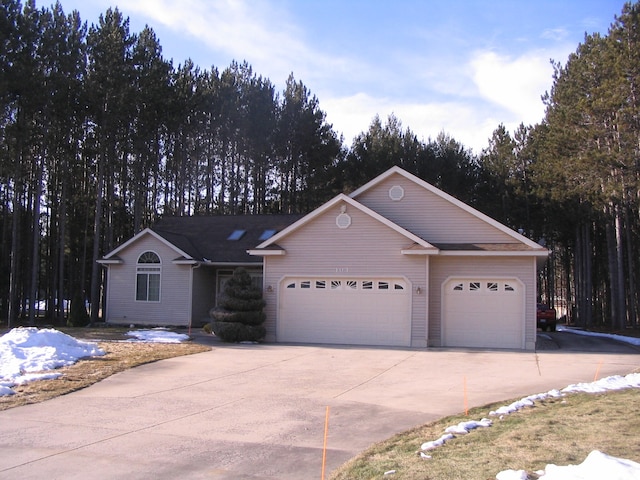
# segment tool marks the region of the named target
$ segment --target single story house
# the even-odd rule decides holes
[[[342,193],[310,213],[297,218],[289,216],[170,218],[140,233],[99,261],[108,267],[107,300],[107,322],[117,323],[190,324],[206,316],[222,283],[236,265],[250,268],[262,283],[266,307],[266,341],[424,347],[461,347],[534,349],[536,337],[536,269],[547,259],[547,249],[398,167],[392,168],[348,195]],[[188,228],[199,230],[193,236]]]
[[[242,266],[251,274],[257,286],[262,286],[262,259],[248,254],[248,250],[302,217],[302,215],[222,215],[218,216],[188,216],[163,218],[151,228],[145,229],[97,261],[107,268],[105,319],[107,323],[164,326],[201,326],[210,321],[208,312],[216,303],[216,299],[224,284],[232,275],[235,268]]]

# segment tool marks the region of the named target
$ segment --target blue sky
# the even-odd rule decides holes
[[[214,66],[222,70],[234,60],[248,62],[257,74],[270,79],[281,92],[290,73],[303,82],[318,99],[328,121],[350,146],[356,134],[367,130],[376,113],[384,120],[393,113],[422,140],[434,139],[442,130],[476,153],[487,147],[492,132],[502,122],[512,133],[521,122],[527,125],[541,122],[545,108],[540,98],[552,85],[551,59],[564,63],[587,33],[599,32],[604,35],[624,4],[623,0],[412,0],[235,0],[60,0],[65,12],[79,11],[83,20],[92,25],[110,7],[117,7],[130,21],[130,31],[135,34],[148,25],[155,31],[163,48],[163,55],[177,66],[189,58],[204,70]],[[54,3],[38,0],[39,7]]]

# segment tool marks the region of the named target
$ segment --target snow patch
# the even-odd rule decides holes
[[[134,330],[127,332],[127,336],[135,337],[129,341],[137,341],[157,343],[180,343],[189,339],[189,335],[175,333],[163,328],[154,328],[156,329],[140,330]]]
[[[632,480],[640,478],[640,464],[630,460],[613,457],[596,450],[593,450],[580,465],[559,466],[551,464],[547,465],[544,471],[536,472],[540,480]],[[512,470],[506,470],[496,474],[496,480],[527,480],[528,477],[525,471],[521,470],[516,471]]]

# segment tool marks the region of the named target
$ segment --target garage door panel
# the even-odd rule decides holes
[[[483,279],[479,280],[456,279],[448,281],[444,286],[443,323],[444,336],[443,341],[445,346],[507,348],[521,348],[523,339],[524,299],[522,285],[515,279]]]
[[[398,279],[342,279],[334,278],[320,279],[289,278],[283,281],[280,298],[277,334],[279,341],[286,341],[312,343],[326,343],[406,346],[410,344],[410,291],[405,281]]]

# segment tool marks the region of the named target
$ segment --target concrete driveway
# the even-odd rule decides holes
[[[326,407],[330,407],[326,471],[331,471],[373,443],[420,424],[464,410],[463,386],[466,379],[469,407],[513,399],[584,381],[592,381],[597,370],[601,376],[629,373],[640,367],[639,354],[577,353],[566,354],[558,350],[533,353],[468,350],[427,350],[295,345],[216,345],[209,352],[157,362],[118,374],[84,390],[45,402],[0,412],[0,478],[41,479],[178,479],[301,479],[321,477],[323,438]]]

